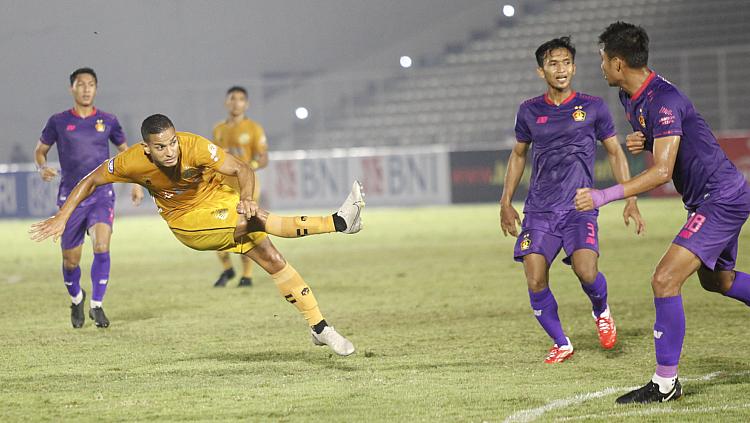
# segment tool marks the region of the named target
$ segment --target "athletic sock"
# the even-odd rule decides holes
[[[674,387],[675,382],[677,382],[677,366],[673,366],[675,367],[675,372],[674,376],[659,376],[659,371],[657,371],[651,379],[651,381],[660,386],[659,387],[659,391],[663,394],[668,394]]]
[[[318,323],[312,326],[312,328],[316,334],[321,334],[324,329],[324,328],[328,326],[328,325],[325,319],[323,319]]]
[[[728,297],[733,298],[744,303],[750,307],[750,275],[739,271],[735,271],[735,279],[732,284],[730,288],[724,295]]]
[[[106,292],[110,270],[110,257],[109,252],[104,252],[102,253],[95,253],[91,269],[92,291],[91,301],[99,302],[99,306],[101,306],[101,302]]]
[[[606,279],[603,273],[599,272],[596,277],[594,282],[590,284],[581,283],[582,288],[589,298],[592,304],[592,309],[596,317],[598,317],[607,309],[607,286]]]
[[[676,372],[679,361],[685,334],[685,317],[681,295],[670,297],[654,298],[654,302],[656,310],[656,318],[654,326],[654,339],[658,374],[662,377],[671,377],[673,372],[676,377]]]
[[[62,271],[63,275],[64,283],[69,294],[74,301],[78,297],[82,298],[80,283],[81,271],[79,265],[72,269],[66,269],[63,265]],[[80,303],[80,298],[76,304]]]
[[[289,302],[294,305],[307,321],[309,326],[313,327],[321,322],[324,318],[320,311],[315,297],[311,289],[293,267],[287,263],[281,271],[271,275],[281,295]]]
[[[73,304],[75,305],[79,305],[83,300],[83,291],[81,290],[80,289],[78,293],[76,296],[72,297],[71,298]]]
[[[544,290],[535,293],[529,290],[530,303],[536,318],[545,331],[554,341],[559,346],[567,345],[568,341],[562,328],[558,313],[558,305],[550,289],[546,287]]]
[[[265,232],[275,236],[287,238],[296,238],[311,235],[336,232],[336,229],[333,216],[297,216],[293,217],[281,216],[269,213],[265,226]]]

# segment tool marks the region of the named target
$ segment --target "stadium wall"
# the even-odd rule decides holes
[[[365,148],[336,150],[273,152],[269,166],[258,174],[262,195],[261,202],[264,207],[274,210],[308,210],[312,208],[328,209],[337,205],[347,194],[354,179],[358,179],[364,183],[368,206],[410,206],[494,202],[499,201],[510,149],[495,149],[452,151],[443,146],[405,148]],[[51,216],[56,210],[57,183],[43,183],[31,165],[0,165],[0,218],[22,218]],[[727,155],[744,174],[746,179],[750,181],[750,132],[722,134],[719,141]],[[148,194],[139,208],[130,203],[130,186],[126,184],[115,184],[117,215],[146,214],[155,213],[155,207]],[[615,184],[605,152],[601,147],[597,152],[595,171],[596,186],[600,188]],[[649,154],[631,157],[631,174],[640,173],[649,163]],[[526,194],[531,173],[527,167],[515,197],[519,201]],[[669,196],[676,195],[673,185],[669,184],[650,192],[651,196]]]

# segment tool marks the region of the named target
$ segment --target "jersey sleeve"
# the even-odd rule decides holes
[[[202,137],[194,134],[195,138],[190,151],[190,160],[193,165],[197,167],[210,168],[216,170],[224,163],[226,156],[225,151],[217,145]]]
[[[218,145],[223,148],[225,148],[223,145],[223,141],[221,138],[221,123],[217,123],[213,128],[212,133],[212,142],[217,145]]]
[[[255,154],[264,154],[268,151],[267,140],[266,135],[264,130],[261,125],[256,125],[256,134],[254,138],[252,147]]]
[[[48,120],[43,130],[41,135],[40,140],[43,144],[52,145],[57,142],[58,138],[58,134],[55,119],[52,115]]]
[[[516,116],[515,123],[515,128],[516,140],[520,142],[527,143],[531,143],[532,141],[531,133],[526,122],[525,117],[526,112],[525,108],[522,106],[520,106]]]
[[[653,139],[670,136],[683,136],[682,125],[682,119],[685,113],[685,102],[678,96],[673,93],[661,93],[654,97],[649,107],[648,116],[648,123],[652,130],[652,135]]]
[[[102,165],[106,167],[106,172],[104,172],[104,178],[108,183],[123,182],[136,182],[131,175],[133,172],[132,166],[128,162],[127,158],[129,150],[125,151],[120,153],[111,158],[104,161]]]
[[[597,140],[602,141],[616,135],[615,127],[612,116],[608,107],[604,100],[600,100],[595,123],[595,133]]]
[[[126,137],[124,132],[117,118],[113,118],[112,126],[109,137],[110,140],[114,145],[119,146],[126,142]]]

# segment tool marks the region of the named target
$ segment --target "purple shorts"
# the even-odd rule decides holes
[[[573,252],[580,249],[589,249],[595,251],[598,255],[598,228],[597,221],[598,211],[580,212],[573,210],[554,212],[533,212],[525,213],[522,225],[522,231],[519,235],[514,250],[514,261],[522,262],[525,255],[534,253],[543,255],[550,266],[562,248],[566,254],[563,263],[570,265]]]
[[[688,211],[688,218],[686,223],[674,239],[673,244],[679,245],[689,250],[699,258],[704,266],[712,270],[733,270],[735,266],[738,247],[738,239],[743,225],[750,214],[750,188],[746,188],[735,197],[702,204],[697,209]]]
[[[61,246],[63,250],[71,249],[79,246],[83,243],[85,234],[87,233],[89,228],[98,223],[104,223],[112,227],[114,216],[114,197],[99,195],[95,202],[84,206],[78,206],[73,212],[68,220],[64,231],[61,238]]]

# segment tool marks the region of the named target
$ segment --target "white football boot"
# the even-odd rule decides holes
[[[311,329],[312,340],[315,345],[319,346],[328,345],[337,355],[344,356],[348,356],[355,352],[355,349],[352,343],[347,339],[341,335],[331,326],[326,326],[320,334],[315,333],[315,331]]]
[[[343,233],[349,234],[353,234],[358,232],[362,229],[363,225],[361,217],[361,213],[365,206],[363,188],[360,182],[355,179],[350,193],[345,201],[336,213],[339,216],[345,220],[347,226]]]

